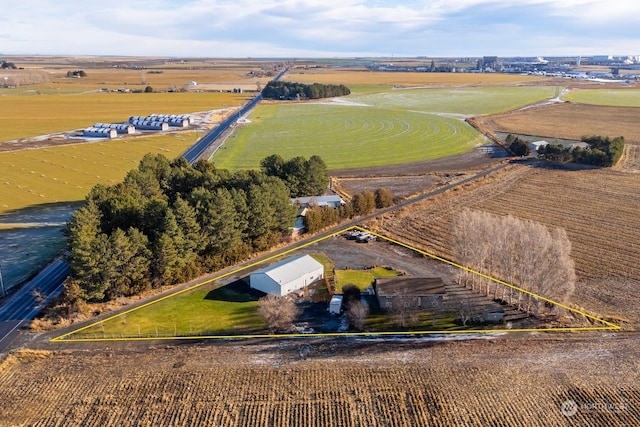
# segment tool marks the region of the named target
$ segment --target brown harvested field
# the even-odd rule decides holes
[[[542,223],[548,226],[565,227],[572,244],[572,256],[575,261],[579,281],[571,303],[592,313],[626,319],[636,327],[640,325],[640,297],[636,291],[640,274],[640,196],[636,174],[604,169],[578,170],[564,170],[522,165],[515,165],[500,175],[469,187],[450,192],[435,199],[428,200],[384,219],[376,225],[381,232],[433,253],[452,259],[453,253],[450,241],[450,225],[455,214],[465,208],[479,209],[498,214],[508,214]]]
[[[625,172],[634,173],[640,173],[640,145],[636,145],[626,144],[624,148],[623,155],[619,162],[615,165],[614,169]]]
[[[504,74],[454,73],[396,72],[372,71],[368,69],[356,67],[344,68],[335,68],[316,68],[308,69],[293,68],[284,76],[283,80],[305,83],[346,84],[347,86],[357,84],[361,85],[432,86],[479,85],[532,84],[537,84],[550,81],[550,79],[540,77]]]
[[[561,103],[517,110],[502,114],[480,117],[473,119],[484,127],[496,132],[505,132],[553,138],[561,138],[578,140],[585,135],[624,136],[626,142],[640,144],[640,127],[638,123],[640,116],[640,108],[628,107],[617,107],[567,103]]]
[[[394,344],[336,341],[283,341],[264,344],[244,343],[178,347],[166,346],[152,349],[118,348],[53,352],[25,352],[12,355],[0,368],[1,426],[101,426],[283,426],[428,426],[489,426],[636,425],[640,416],[640,387],[637,382],[639,338],[594,334],[580,337],[556,336],[432,343]],[[561,404],[567,400],[575,401],[579,410],[569,418],[561,412]]]

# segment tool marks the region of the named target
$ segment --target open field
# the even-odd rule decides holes
[[[377,224],[384,232],[425,250],[452,259],[453,253],[450,241],[450,226],[453,216],[464,208],[480,209],[497,214],[508,214],[542,223],[551,227],[557,226],[565,228],[572,244],[572,257],[575,261],[579,281],[572,299],[576,306],[603,316],[622,317],[636,327],[640,324],[640,300],[634,288],[640,275],[640,217],[636,214],[640,209],[640,197],[638,193],[637,175],[604,169],[584,170],[560,170],[518,165],[496,178],[427,201],[386,218]]]
[[[361,340],[338,341],[294,340],[246,345],[235,343],[212,346],[111,347],[104,349],[74,351],[72,347],[56,347],[58,351],[22,351],[9,356],[0,366],[0,398],[3,403],[0,426],[84,425],[88,427],[109,425],[176,426],[208,425],[212,426],[277,425],[307,426],[324,425],[357,426],[454,426],[485,425],[554,426],[595,425],[622,426],[636,425],[640,415],[640,389],[637,383],[640,355],[638,337],[616,338],[606,334],[591,334],[580,339],[567,336],[449,342],[377,344]],[[574,415],[563,415],[561,405],[571,398],[579,407]]]
[[[95,123],[126,122],[131,115],[146,115],[154,113],[165,114],[184,114],[199,111],[205,111],[227,107],[239,106],[245,102],[247,95],[227,93],[92,93],[80,95],[22,95],[2,97],[0,104],[0,141],[29,137],[89,127]]]
[[[562,96],[562,99],[570,102],[600,105],[626,107],[640,107],[640,89],[601,89],[599,90],[573,90]]]
[[[507,111],[550,98],[554,97],[559,90],[557,86],[493,86],[491,87],[463,87],[416,89],[395,89],[380,93],[361,95],[356,94],[349,97],[349,101],[371,105],[378,108],[397,109],[435,113],[446,113],[463,116],[491,114]]]
[[[486,128],[494,131],[578,140],[585,135],[600,135],[613,137],[624,136],[626,142],[640,145],[640,127],[637,120],[640,116],[640,109],[631,107],[618,107],[563,103],[561,104],[549,105],[489,116],[475,118],[473,119]]]
[[[178,62],[148,59],[140,61],[130,58],[95,58],[78,58],[74,61],[67,59],[42,58],[38,60],[30,59],[24,62],[16,61],[16,66],[25,68],[21,70],[2,70],[2,74],[12,78],[16,76],[26,76],[23,80],[29,81],[28,75],[44,76],[45,82],[36,84],[22,84],[17,87],[7,88],[0,88],[0,95],[5,94],[75,94],[104,89],[117,89],[144,90],[147,85],[159,91],[182,89],[197,90],[212,84],[236,84],[256,90],[258,84],[264,85],[271,77],[257,77],[263,69],[269,69],[274,65],[267,62],[235,61],[225,60],[209,60]],[[66,72],[76,70],[84,70],[87,77],[77,78],[66,77]],[[188,85],[194,80],[199,86],[192,87]]]
[[[337,104],[298,103],[294,104],[260,104],[249,116],[251,122],[238,129],[212,159],[217,167],[231,169],[249,169],[258,167],[260,160],[276,152],[286,159],[301,155],[308,157],[315,154],[321,156],[330,169],[396,164],[442,157],[468,152],[485,141],[484,137],[461,120],[416,112],[357,106],[348,106]]]
[[[135,168],[146,153],[161,153],[170,158],[176,157],[194,142],[197,136],[192,131],[168,135],[121,139],[38,149],[6,152],[0,152],[0,163],[4,166],[0,171],[0,213],[40,204],[83,200],[86,195],[93,186],[99,183],[111,185],[121,181],[129,170]]]
[[[306,83],[344,84],[348,87],[361,85],[370,86],[376,85],[395,86],[445,86],[468,85],[495,85],[518,84],[537,84],[550,80],[542,77],[500,74],[464,73],[390,72],[373,71],[363,68],[314,68],[306,70],[298,68],[294,68],[282,78],[287,81]]]

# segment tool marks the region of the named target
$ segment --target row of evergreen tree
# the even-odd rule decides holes
[[[141,161],[138,168],[130,171],[122,182],[112,186],[96,185],[88,195],[86,204],[73,215],[68,224],[69,261],[72,279],[68,287],[75,297],[88,301],[106,301],[116,297],[136,294],[146,289],[183,282],[207,271],[213,271],[245,259],[254,252],[264,250],[280,242],[292,226],[297,212],[290,200],[291,193],[285,180],[261,171],[241,171],[233,173],[227,170],[215,168],[211,162],[201,161],[191,166],[182,157],[172,162],[162,155],[147,154]],[[319,158],[312,161],[300,160],[322,166],[323,162]],[[314,196],[323,193],[318,187]]]
[[[311,156],[308,160],[301,156],[294,157],[286,161],[278,154],[274,154],[263,159],[260,164],[262,172],[270,176],[274,176],[283,180],[287,185],[291,193],[291,197],[300,197],[321,195],[325,190],[329,183],[329,179],[327,166],[319,156],[315,155]]]
[[[344,85],[338,85],[314,83],[310,85],[295,82],[275,81],[270,81],[262,90],[263,97],[267,99],[285,100],[308,99],[316,99],[350,95],[350,89]]]
[[[585,148],[577,147],[573,148],[564,146],[557,144],[550,144],[539,149],[538,152],[540,158],[550,161],[561,162],[572,162],[604,167],[609,167],[615,165],[622,155],[624,148],[624,139],[622,136],[611,139],[609,137],[595,136],[583,137],[582,141],[588,143],[589,147]]]

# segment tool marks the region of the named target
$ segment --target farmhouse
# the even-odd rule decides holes
[[[286,295],[294,291],[300,290],[309,285],[324,278],[324,269],[323,265],[310,256],[307,255],[288,258],[271,266],[266,267],[255,272],[250,275],[250,287],[266,293],[281,296]]]
[[[446,293],[445,285],[442,279],[438,277],[427,278],[421,277],[379,277],[375,279],[376,297],[381,309],[391,308],[397,304],[401,304],[423,309],[427,309],[440,306]]]
[[[298,209],[295,222],[293,226],[292,235],[295,236],[299,235],[304,229],[304,217],[309,207],[317,207],[328,206],[333,208],[337,208],[345,204],[344,200],[338,195],[330,195],[326,196],[316,196],[292,198],[291,201]]]
[[[291,199],[292,203],[300,209],[306,209],[304,208],[319,206],[317,207],[328,206],[337,208],[344,204],[344,202],[339,195],[329,195],[327,196],[320,196],[300,197]]]
[[[540,141],[536,141],[532,142],[529,143],[529,147],[532,152],[537,152],[539,149],[540,148],[548,145],[549,143],[547,141],[541,140]]]

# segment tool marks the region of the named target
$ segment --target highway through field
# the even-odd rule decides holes
[[[33,319],[43,307],[51,301],[62,292],[63,286],[62,284],[69,273],[69,268],[67,264],[61,260],[57,260],[48,266],[29,282],[23,286],[14,294],[9,297],[0,308],[0,352],[11,343],[17,335],[22,324]]]

